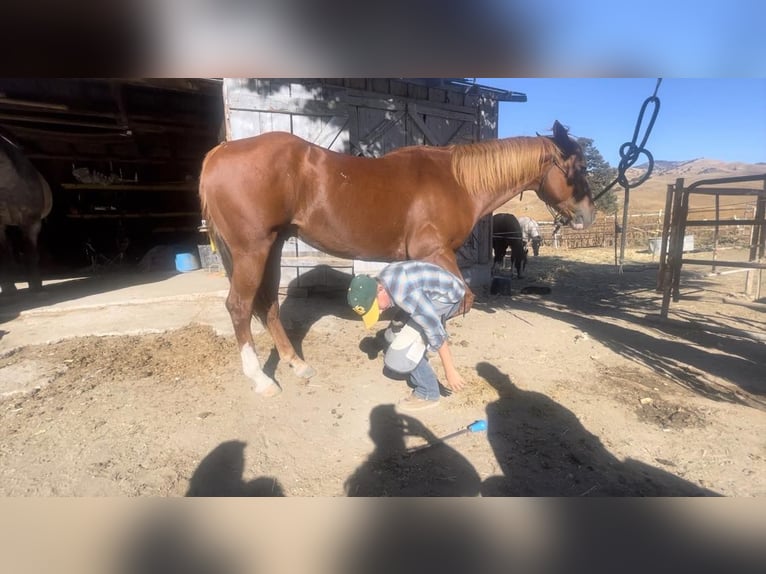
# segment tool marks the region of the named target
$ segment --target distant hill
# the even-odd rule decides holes
[[[709,178],[728,177],[744,175],[756,175],[766,173],[766,162],[751,164],[739,162],[726,162],[718,160],[703,158],[698,158],[693,160],[681,161],[669,161],[659,160],[655,161],[652,177],[671,176],[675,178],[681,177],[688,178]],[[647,163],[629,169],[627,173],[630,179],[638,178],[647,169]]]
[[[631,214],[655,212],[664,209],[668,184],[675,184],[676,179],[683,177],[685,186],[700,180],[729,177],[766,174],[766,162],[751,163],[729,162],[705,158],[698,158],[682,161],[655,160],[653,171],[649,179],[638,187],[631,188],[629,210]],[[527,215],[541,221],[548,221],[552,219],[544,203],[538,199],[534,191],[526,191],[522,199],[516,198],[500,208],[498,212],[509,212],[519,215]],[[647,164],[631,167],[627,172],[629,181],[637,181],[646,170]],[[714,205],[714,196],[704,197],[694,196],[692,207],[705,207]],[[721,198],[721,205],[740,205],[751,200],[741,197]],[[618,196],[620,208],[623,204],[623,188],[618,185],[614,188]],[[757,189],[762,189],[762,184],[755,182],[746,185]]]

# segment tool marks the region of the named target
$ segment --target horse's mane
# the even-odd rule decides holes
[[[469,194],[474,195],[506,189],[538,177],[543,163],[552,155],[557,158],[561,153],[557,146],[547,137],[542,136],[536,137],[520,136],[468,144],[451,146],[452,156],[451,164],[454,177]]]

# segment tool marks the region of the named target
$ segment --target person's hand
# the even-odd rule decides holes
[[[446,372],[446,382],[445,386],[454,392],[461,390],[465,387],[466,383],[460,374],[455,370],[451,370]]]

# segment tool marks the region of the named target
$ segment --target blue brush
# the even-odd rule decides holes
[[[431,443],[411,449],[407,451],[409,454],[417,452],[445,442],[446,441],[460,435],[471,432],[479,432],[487,430],[487,422],[484,420],[477,420],[461,430],[451,433],[442,437]]]

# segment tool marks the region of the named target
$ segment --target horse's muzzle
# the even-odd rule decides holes
[[[573,229],[577,230],[581,230],[585,228],[584,224],[582,220],[583,219],[573,219],[569,221],[569,226]]]
[[[596,217],[596,213],[595,209],[584,213],[583,212],[579,212],[573,217],[568,221],[568,225],[573,229],[578,230],[583,230],[592,225]]]
[[[561,226],[568,226],[573,229],[578,230],[582,230],[588,227],[594,222],[596,215],[595,206],[592,205],[581,210],[579,205],[574,207],[564,204],[560,204],[554,208],[548,207],[549,211],[554,215],[554,224]]]

